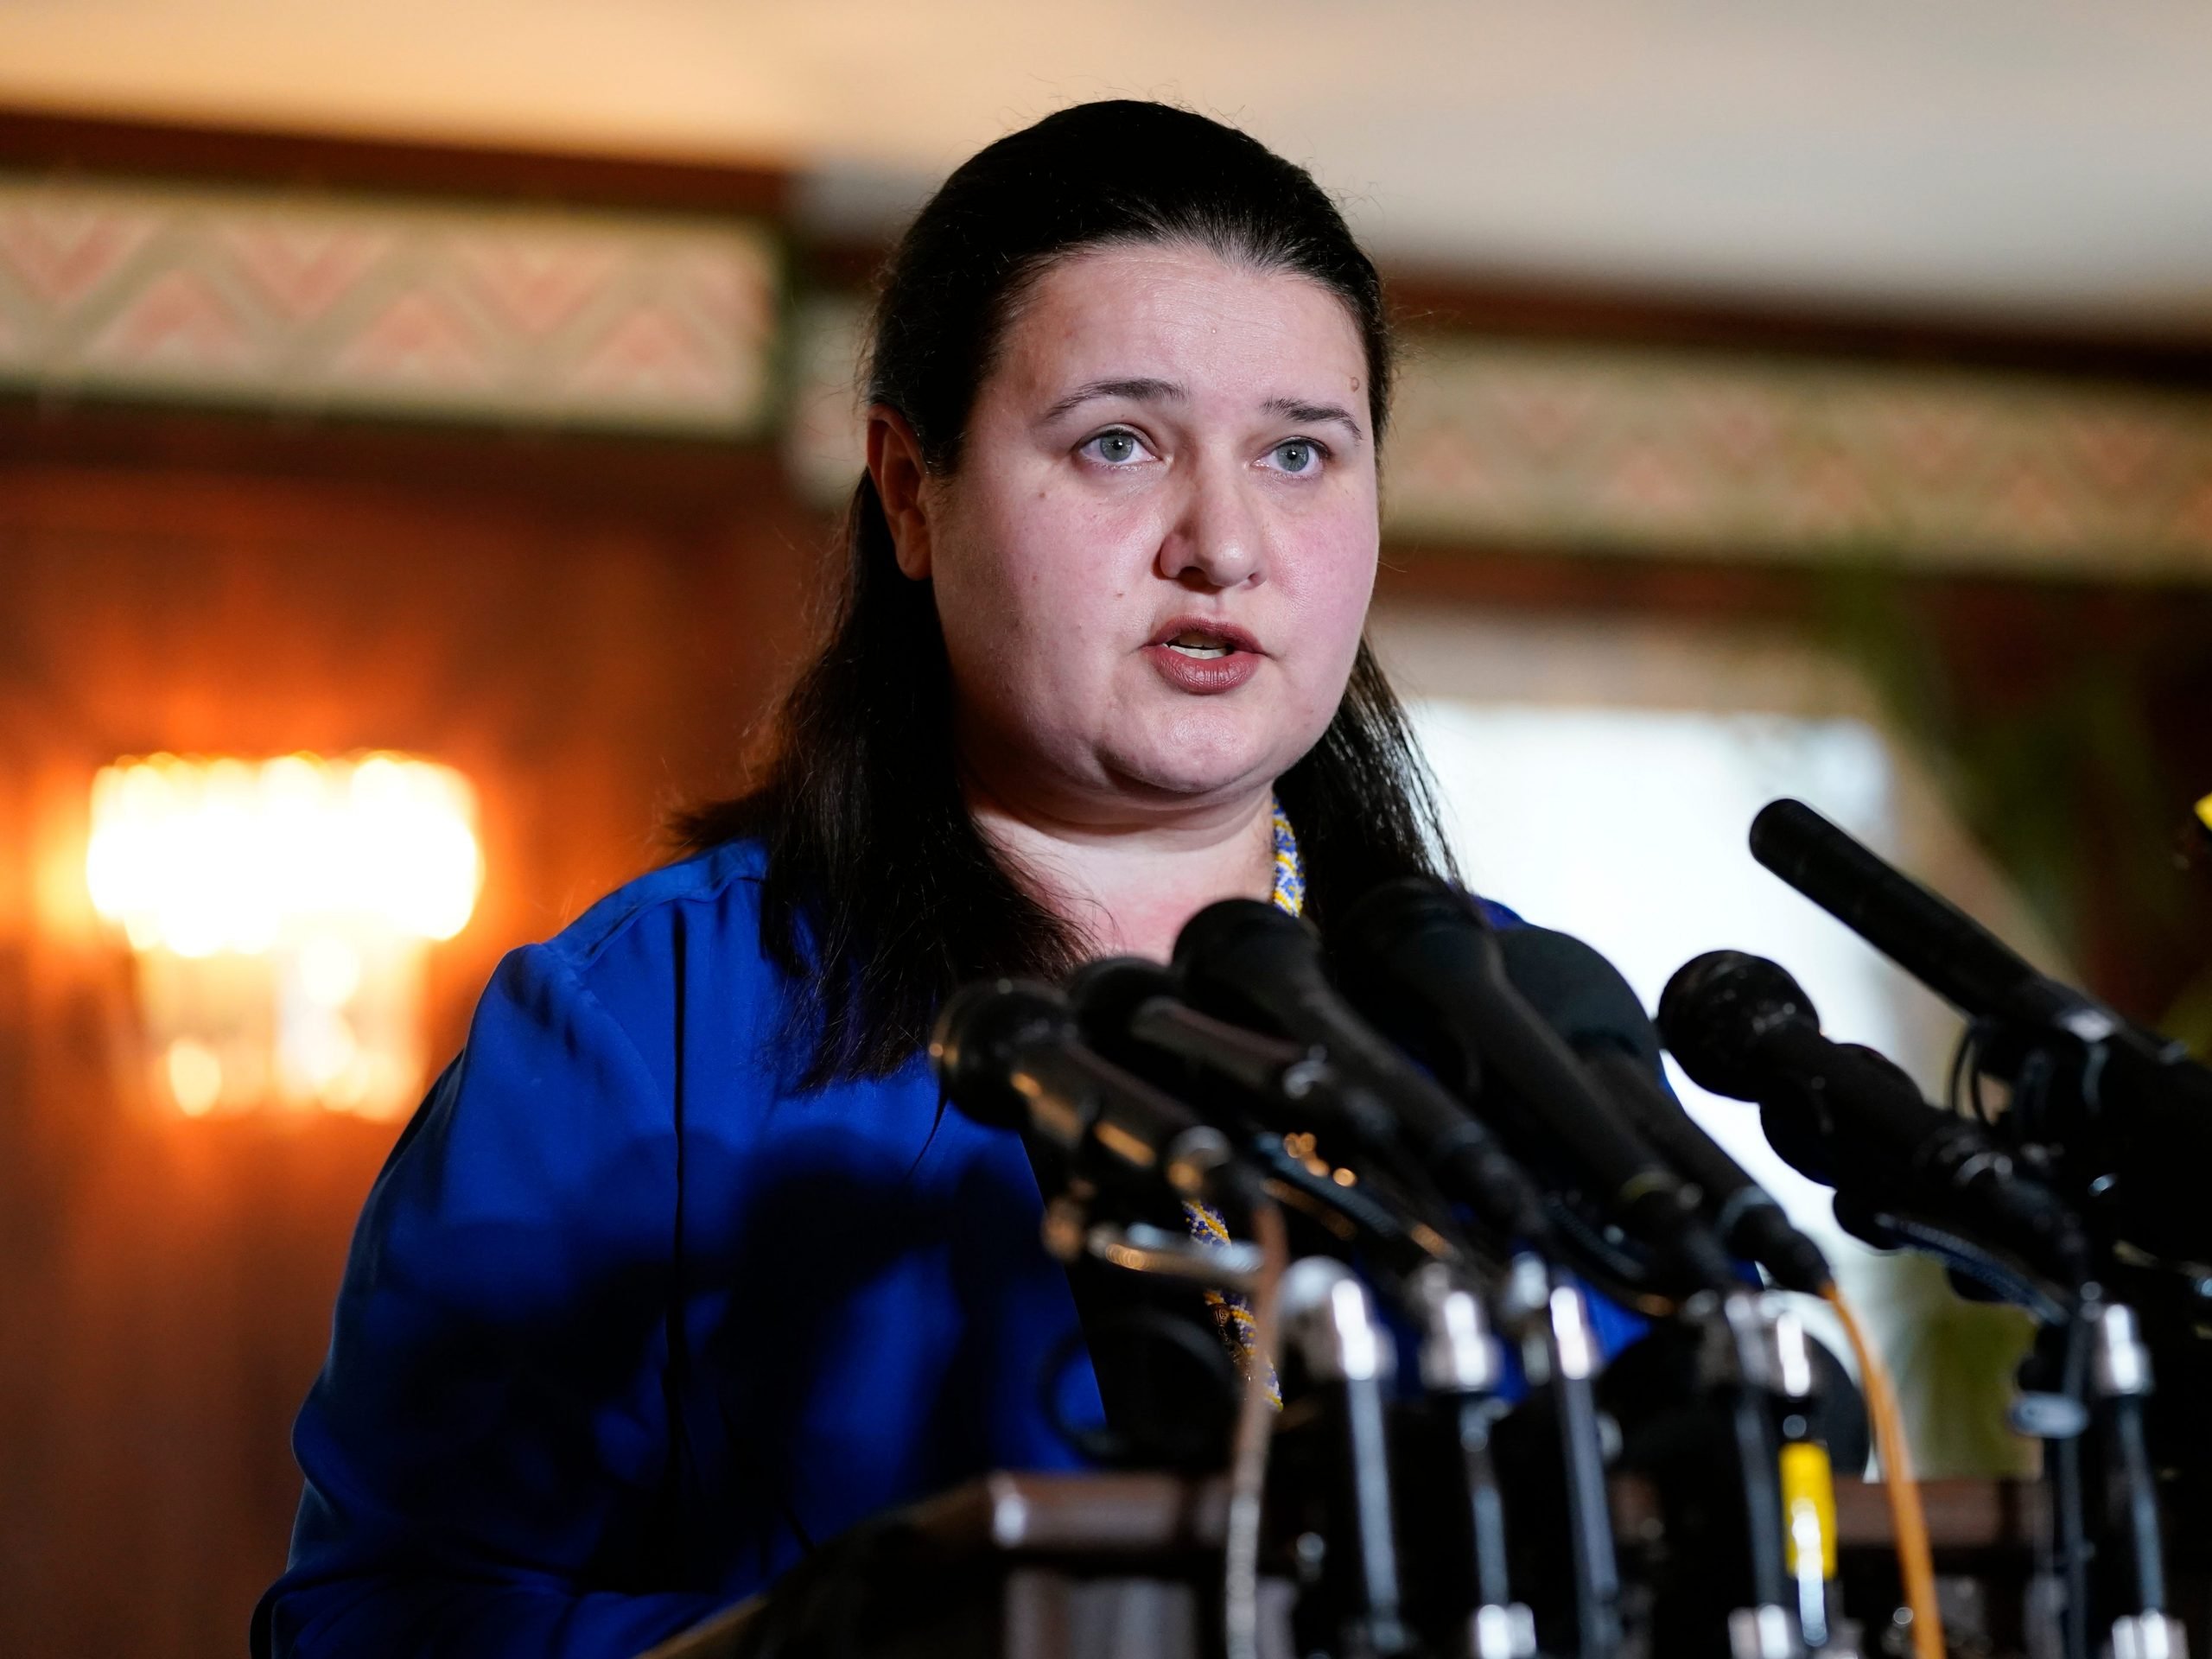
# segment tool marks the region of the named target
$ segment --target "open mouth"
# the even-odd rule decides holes
[[[1144,648],[1146,655],[1166,683],[1179,693],[1205,696],[1230,692],[1249,683],[1259,671],[1265,655],[1257,639],[1245,629],[1218,619],[1185,615],[1165,620]]]
[[[1226,657],[1238,649],[1235,644],[1217,635],[1194,630],[1187,630],[1164,642],[1167,648],[1186,658],[1208,660]]]
[[[1177,618],[1166,624],[1149,643],[1194,661],[1215,661],[1242,653],[1259,653],[1259,641],[1248,632],[1232,624],[1204,619]]]

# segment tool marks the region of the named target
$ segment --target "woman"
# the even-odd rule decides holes
[[[1078,1360],[1048,1414],[1038,1377],[1077,1329],[1066,1275],[1039,1243],[1039,1193],[1020,1142],[944,1111],[920,1051],[935,1008],[956,985],[986,973],[1054,975],[1090,953],[1165,955],[1185,919],[1217,898],[1271,895],[1325,917],[1374,883],[1443,860],[1401,714],[1360,638],[1377,556],[1377,464],[1392,367],[1378,277],[1313,180],[1237,131],[1165,106],[1116,101],[1070,109],[984,149],[949,179],[896,251],[874,324],[867,469],[851,508],[847,581],[832,636],[786,699],[759,788],[690,822],[690,857],[623,887],[554,940],[510,955],[483,998],[465,1048],[402,1137],[365,1207],[338,1306],[332,1351],[295,1436],[307,1484],[289,1567],[256,1615],[257,1654],[630,1654],[771,1580],[821,1538],[988,1468],[1073,1464],[1052,1415],[1097,1415],[1096,1387]]]

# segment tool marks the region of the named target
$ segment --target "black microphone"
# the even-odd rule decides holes
[[[1658,1036],[1633,989],[1610,960],[1580,939],[1554,931],[1526,925],[1502,931],[1497,938],[1506,970],[1515,987],[1579,1055],[1630,1123],[1701,1194],[1701,1206],[1723,1243],[1734,1254],[1758,1262],[1784,1288],[1819,1294],[1833,1281],[1832,1270],[1819,1247],[1790,1223],[1780,1206],[1681,1107],[1664,1082]]]
[[[2094,1041],[2119,1020],[2088,998],[2045,976],[1963,912],[1900,872],[1810,807],[1792,798],[1771,801],[1752,819],[1748,844],[1756,861],[1840,920],[1957,1007],[1970,1015],[2017,1018],[2058,1026]]]
[[[1372,1006],[1389,1005],[1398,1020],[1443,1046],[1466,1098],[1506,1115],[1519,1138],[1540,1142],[1578,1173],[1592,1200],[1630,1234],[1673,1256],[1707,1286],[1731,1288],[1740,1282],[1723,1249],[1697,1217],[1694,1195],[1607,1102],[1578,1058],[1508,979],[1497,932],[1468,895],[1435,878],[1411,876],[1373,888],[1352,906],[1337,930],[1346,968]]]
[[[1209,1121],[1248,1137],[1239,1142],[1256,1171],[1271,1176],[1355,1229],[1394,1270],[1408,1274],[1434,1261],[1457,1259],[1452,1223],[1421,1166],[1407,1155],[1394,1116],[1382,1098],[1330,1065],[1321,1048],[1230,1024],[1188,1007],[1169,968],[1147,958],[1100,958],[1079,966],[1068,978],[1067,995],[1086,1044],[1110,1062],[1198,1108]],[[1357,1185],[1346,1185],[1311,1158],[1316,1137],[1333,1163],[1361,1162]],[[1290,1141],[1302,1134],[1309,1144],[1302,1154]]]
[[[1986,931],[1799,802],[1773,801],[1753,820],[1750,846],[1757,860],[1986,1027],[1975,1047],[1978,1067],[2014,1085],[2011,1127],[2021,1139],[2048,1141],[2062,1152],[2069,1186],[2092,1202],[2103,1226],[2155,1253],[2199,1259],[2212,1255],[2212,1211],[2201,1203],[2200,1173],[2212,1160],[2212,1068],[2191,1058],[2183,1045],[2130,1022],[2083,993],[2037,971]]]
[[[1484,1124],[1382,1037],[1331,986],[1324,971],[1319,938],[1309,925],[1264,901],[1230,899],[1205,907],[1185,925],[1174,944],[1174,964],[1185,999],[1198,1009],[1235,1024],[1259,1024],[1300,1043],[1321,1046],[1332,1067],[1359,1080],[1386,1103],[1395,1122],[1395,1132],[1423,1162],[1438,1189],[1470,1206],[1483,1222],[1507,1239],[1541,1244],[1553,1230],[1536,1187]]]
[[[1226,1139],[1180,1103],[1104,1060],[1081,1042],[1074,1015],[1057,992],[1034,982],[1002,979],[970,983],[950,998],[936,1022],[928,1052],[945,1095],[963,1114],[988,1126],[1035,1132],[1080,1160],[1103,1153],[1109,1172],[1159,1179],[1183,1196],[1196,1197],[1211,1189],[1231,1161]]]
[[[1704,954],[1677,970],[1662,994],[1656,1022],[1669,1048],[1693,1079],[1711,1092],[1759,1103],[1770,1139],[1783,1155],[1812,1178],[1847,1192],[1885,1194],[1905,1207],[1934,1208],[2075,1284],[2085,1274],[2085,1241],[2077,1220],[2053,1192],[2023,1173],[1980,1125],[1929,1104],[1908,1076],[1878,1054],[1834,1042],[1822,1034],[1812,1001],[1786,971],[1766,959],[1725,950]]]
[[[1324,1065],[1319,1048],[1217,1019],[1182,1003],[1179,977],[1166,965],[1138,957],[1096,958],[1079,966],[1068,978],[1066,994],[1086,1043],[1133,1071],[1136,1049],[1149,1048],[1195,1071],[1216,1072],[1246,1096],[1295,1096],[1305,1091],[1306,1074]]]
[[[1182,1000],[1180,981],[1168,967],[1141,957],[1109,957],[1083,964],[1069,979],[1067,991],[1085,1041],[1102,1055],[1184,1098],[1205,1088],[1210,1079],[1225,1083],[1260,1122],[1278,1132],[1313,1131],[1344,1138],[1404,1174],[1399,1119],[1378,1093],[1332,1064],[1321,1046],[1250,1029],[1192,1007]],[[1179,1078],[1162,1074],[1169,1068],[1182,1071]]]

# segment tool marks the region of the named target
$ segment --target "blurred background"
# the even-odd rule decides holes
[[[1376,640],[1414,704],[1475,883],[1614,955],[1649,1000],[1689,955],[1736,944],[1792,965],[1838,1035],[1886,1046],[1938,1088],[1956,1027],[1933,1001],[1748,860],[1745,825],[1777,793],[1808,798],[2052,967],[2202,1047],[2212,1035],[2212,874],[2189,808],[2212,790],[2212,12],[2190,3],[1545,4],[1135,0],[1077,14],[1008,3],[677,0],[8,0],[0,5],[0,1649],[229,1655],[283,1554],[297,1485],[286,1433],[326,1343],[330,1300],[360,1198],[496,960],[659,858],[667,810],[734,781],[747,729],[802,645],[836,508],[856,474],[853,347],[874,262],[941,173],[986,141],[1076,100],[1160,96],[1243,124],[1336,190],[1393,283],[1408,367],[1390,448]],[[2021,1332],[1916,1272],[1859,1254],[1846,1266],[1904,1378],[1923,1462],[1938,1473],[2018,1466],[1993,1414]],[[1697,1101],[1704,1119],[1831,1234],[1819,1196],[1764,1158],[1750,1108]]]

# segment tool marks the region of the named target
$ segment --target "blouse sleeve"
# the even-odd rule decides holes
[[[650,1582],[650,1564],[664,1546],[673,1438],[662,1388],[676,1218],[676,1152],[671,1108],[627,1036],[556,949],[534,945],[505,959],[479,1007],[463,1053],[431,1090],[374,1185],[350,1249],[327,1361],[296,1422],[294,1447],[307,1479],[288,1570],[256,1611],[253,1653],[329,1659],[374,1655],[631,1655],[710,1611],[714,1593],[624,1593],[611,1586]]]

